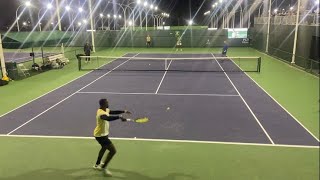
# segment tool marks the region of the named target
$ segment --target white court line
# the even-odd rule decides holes
[[[274,101],[286,112],[299,124],[313,137],[319,142],[320,141],[319,138],[318,138],[310,131],[294,116],[285,108],[272,96],[261,86],[251,77],[245,72],[243,73],[249,78],[262,90]],[[237,64],[232,61],[237,67],[241,69],[241,67],[237,65]]]
[[[205,141],[185,140],[181,140],[161,139],[156,139],[136,138],[123,138],[111,137],[109,138],[114,140],[131,141],[135,141],[156,142],[165,142],[182,143],[186,143],[211,144],[232,145],[254,146],[275,147],[296,148],[300,148],[319,149],[320,147],[318,146],[298,145],[275,144],[255,143],[248,143],[234,142],[214,141]],[[0,134],[0,137],[19,138],[35,138],[56,139],[77,139],[90,140],[94,140],[94,137],[90,137],[70,136],[55,136],[35,135],[8,135]]]
[[[93,72],[95,70],[91,70],[93,71],[90,71],[70,81],[52,90],[40,96],[25,103],[13,109],[8,112],[1,115],[0,114],[0,118],[20,108],[30,103],[47,95],[52,92],[58,90],[56,89],[60,89],[60,88],[69,84],[87,75]],[[102,65],[103,66],[104,66],[111,63],[117,59],[115,59],[106,64]],[[123,55],[125,56],[129,53],[125,54]]]
[[[121,95],[156,95],[153,93],[129,93],[113,92],[85,92],[81,91],[83,92],[76,92],[79,94],[106,94]]]
[[[225,94],[177,94],[163,93],[159,93],[156,95],[171,96],[211,96],[226,97],[239,97],[239,95]]]
[[[240,92],[239,92],[237,88],[229,77],[227,73],[225,71],[224,73],[232,85],[239,95],[246,106],[257,122],[261,128],[264,132],[265,134],[273,145],[275,144],[265,129],[262,125],[259,120],[254,113],[243,97]],[[224,70],[223,68],[217,60],[216,61],[222,70],[223,72]],[[216,57],[213,54],[211,55],[214,57]]]
[[[24,123],[7,134],[8,135],[9,135],[16,131],[22,127],[29,123],[38,117],[50,110],[60,104],[74,95],[78,92],[84,89],[100,79],[109,74],[113,71],[127,62],[130,61],[130,60],[132,57],[130,58],[116,67],[104,74],[88,84],[72,94],[65,98],[60,101],[44,111],[39,114],[28,121]],[[137,56],[138,54],[135,55]],[[133,56],[133,58],[134,57],[136,56]]]
[[[183,53],[185,52],[180,53],[179,51],[177,52],[178,51],[174,51],[174,53],[169,53],[169,54],[165,52],[154,53],[150,52],[144,52],[139,54],[141,55],[145,55],[143,54],[150,55],[159,55],[157,54],[162,55],[209,55],[211,58],[211,54],[209,52],[207,53],[205,52],[201,53],[203,52],[197,53],[187,52]],[[128,54],[136,54],[133,52],[128,52]]]
[[[79,94],[103,94],[120,95],[150,95],[167,96],[213,96],[230,97],[239,97],[239,95],[237,94],[184,94],[160,93],[154,94],[156,93],[131,93],[113,92],[76,92]]]
[[[157,89],[155,93],[156,94],[158,94],[158,92],[161,86],[162,82],[163,82],[166,75],[168,71],[168,69],[169,69],[172,62],[172,60],[171,60],[168,66],[168,67],[169,68],[165,67],[166,69],[164,70],[166,70],[163,76]],[[165,59],[165,61],[166,61],[166,60]]]

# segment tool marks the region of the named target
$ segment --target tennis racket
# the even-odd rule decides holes
[[[127,119],[128,122],[142,123],[145,123],[149,121],[149,118],[145,117],[141,118],[133,119]]]

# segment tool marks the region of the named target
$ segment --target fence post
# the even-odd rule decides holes
[[[0,33],[0,64],[1,68],[2,76],[7,76],[7,72],[6,70],[4,56],[2,44],[2,38]]]
[[[298,0],[297,11],[296,21],[295,34],[294,43],[292,59],[291,64],[295,64],[295,60],[297,58],[295,57],[296,53],[297,42],[298,34],[299,22],[300,6],[300,2],[302,1]]]
[[[268,21],[267,36],[266,49],[266,53],[270,52],[269,51],[269,45],[270,31],[271,16],[271,4],[272,4],[271,0],[269,0],[269,10]]]

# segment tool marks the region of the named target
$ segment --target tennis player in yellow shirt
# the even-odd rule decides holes
[[[147,48],[151,47],[151,38],[149,34],[148,34],[146,38],[146,40],[147,42],[146,41]]]
[[[127,114],[131,114],[130,112],[126,110],[122,111],[112,111],[109,109],[109,105],[107,99],[100,99],[99,102],[100,107],[97,111],[96,118],[96,127],[94,130],[94,136],[95,138],[101,146],[96,163],[93,167],[95,169],[100,170],[104,170],[105,174],[108,176],[112,176],[112,174],[107,168],[108,165],[111,160],[116,153],[116,149],[112,142],[111,141],[108,136],[109,134],[109,122],[112,121],[118,120],[127,121],[127,119],[123,118],[121,114],[125,113]],[[110,150],[104,162],[102,164],[101,161],[103,156],[106,150]]]

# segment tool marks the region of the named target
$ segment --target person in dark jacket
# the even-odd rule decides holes
[[[85,56],[90,56],[92,50],[92,46],[87,42],[84,46],[84,50]],[[88,57],[86,58],[85,59],[86,63],[89,62],[90,62],[90,58]]]

